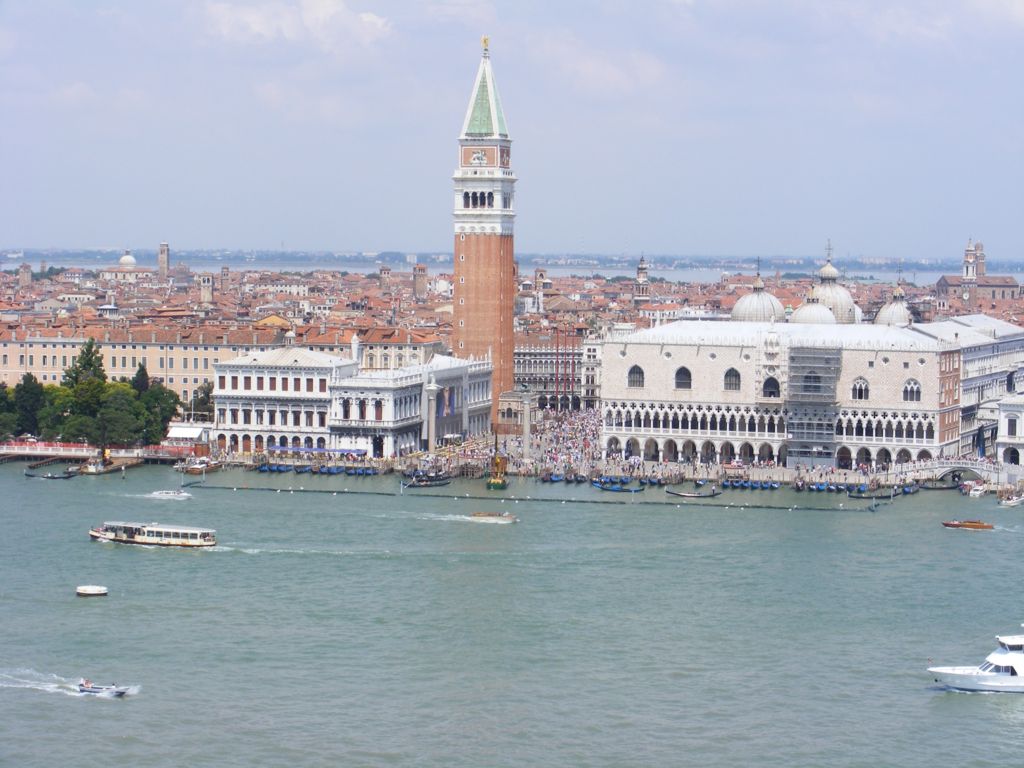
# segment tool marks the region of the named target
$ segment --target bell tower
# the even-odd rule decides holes
[[[453,353],[457,356],[482,358],[489,354],[493,364],[492,387],[492,424],[496,421],[499,394],[513,389],[513,319],[517,273],[513,245],[515,175],[510,163],[511,141],[492,71],[488,38],[484,36],[482,55],[460,136],[458,165],[454,174],[454,244]]]

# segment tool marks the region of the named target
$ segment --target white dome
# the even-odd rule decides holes
[[[860,310],[855,304],[849,291],[837,282],[839,273],[829,260],[819,272],[820,282],[812,291],[812,295],[823,305],[830,309],[837,323],[844,324],[852,324],[860,321]]]
[[[838,280],[840,273],[832,264],[829,259],[819,272],[819,277],[822,281],[829,280]]]
[[[806,302],[796,309],[789,318],[789,322],[803,324],[834,324],[837,322],[835,317],[831,310],[826,306],[820,303],[812,293]]]
[[[874,319],[874,324],[906,327],[911,325],[913,318],[907,305],[904,290],[898,285],[894,291],[892,299],[879,310]]]
[[[774,295],[765,291],[763,282],[758,275],[753,287],[753,292],[743,296],[737,301],[732,310],[731,315],[731,320],[759,322],[781,321],[785,319],[785,311],[781,303]]]
[[[121,256],[119,260],[119,266],[126,267],[132,267],[136,266],[136,259],[131,255],[130,251],[125,251],[124,255]]]

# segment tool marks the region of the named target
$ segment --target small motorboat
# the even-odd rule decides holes
[[[188,491],[180,490],[160,490],[152,492],[149,496],[151,498],[158,499],[181,500],[190,498],[193,496]]]
[[[111,697],[124,697],[129,691],[129,687],[119,686],[115,683],[108,686],[95,684],[91,681],[83,678],[79,683],[78,687],[79,693],[86,694],[97,695]]]
[[[947,528],[974,530],[991,530],[995,527],[993,525],[979,520],[952,520],[942,522],[942,525]]]
[[[519,518],[509,512],[500,512],[478,511],[472,513],[470,517],[477,522],[483,522],[502,523],[506,524],[519,522]]]
[[[1014,507],[1024,503],[1024,495],[1020,494],[1012,494],[1000,498],[998,502],[1000,506],[1009,507]]]
[[[936,682],[955,690],[1024,693],[1024,635],[997,636],[996,640],[999,647],[987,656],[984,663],[979,666],[930,667],[928,671]]]

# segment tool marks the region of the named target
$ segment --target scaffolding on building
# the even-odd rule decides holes
[[[787,465],[792,467],[800,464],[814,466],[834,464],[837,447],[835,428],[838,412],[838,383],[841,370],[841,349],[822,346],[791,346],[789,350],[789,377],[787,391],[788,428]]]

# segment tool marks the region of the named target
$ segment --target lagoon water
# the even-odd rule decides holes
[[[923,492],[873,510],[841,498],[788,492],[729,491],[710,506],[674,504],[657,488],[625,498],[588,488],[517,481],[504,493],[485,494],[479,481],[397,494],[398,478],[279,476],[231,471],[213,475],[184,502],[147,498],[153,490],[178,487],[179,475],[164,467],[143,467],[128,474],[55,481],[24,478],[18,463],[0,466],[3,533],[0,544],[0,765],[33,768],[78,763],[144,766],[467,766],[1003,766],[1019,764],[1024,750],[1024,696],[952,693],[937,687],[924,671],[927,664],[978,664],[994,647],[993,634],[1016,632],[1024,618],[1019,586],[1024,575],[1024,511],[944,492]],[[203,552],[91,543],[86,530],[102,520],[160,521],[217,528],[219,546]],[[73,688],[79,676],[138,687],[123,700],[79,696]],[[939,524],[952,516],[980,517],[997,524],[992,532],[950,531]],[[480,509],[514,511],[518,525],[475,523],[469,514]],[[76,598],[76,584],[107,585],[109,598]]]

